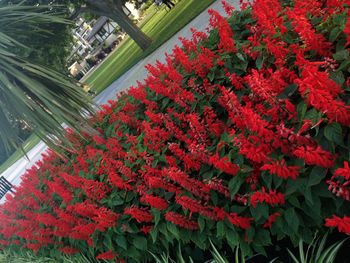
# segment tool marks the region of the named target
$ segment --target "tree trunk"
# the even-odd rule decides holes
[[[121,1],[119,2],[108,0],[86,0],[90,7],[90,11],[95,14],[105,16],[111,19],[117,23],[136,43],[142,50],[146,50],[150,45],[152,41],[138,26],[134,24],[132,20],[124,13],[123,9],[123,5]]]

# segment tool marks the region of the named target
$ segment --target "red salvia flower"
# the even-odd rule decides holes
[[[148,204],[152,207],[153,207],[159,210],[163,210],[167,209],[168,205],[168,204],[164,199],[157,196],[152,195],[148,194],[146,194],[141,197],[140,201]]]
[[[274,212],[276,213],[271,214],[268,219],[264,224],[263,227],[266,228],[271,228],[273,223],[276,221],[277,217],[280,217],[281,215],[282,214],[278,212]]]
[[[218,154],[217,154],[210,157],[209,162],[211,164],[216,168],[228,174],[235,176],[237,173],[240,169],[239,166],[230,162],[228,157],[226,156],[222,158],[220,158]]]
[[[226,14],[229,16],[232,16],[232,14],[235,9],[234,7],[230,5],[227,1],[223,0],[222,1],[222,5]]]
[[[165,215],[165,219],[170,222],[183,228],[191,230],[197,230],[199,227],[197,222],[189,220],[189,219],[182,215],[174,212],[167,212]]]
[[[346,46],[350,45],[350,17],[348,17],[346,23],[344,30],[344,32],[347,38],[347,43],[345,44]]]
[[[344,179],[346,180],[350,180],[350,171],[349,162],[344,161],[344,166],[343,168],[339,168],[335,170],[334,175],[338,176],[346,178]]]
[[[240,228],[245,229],[249,229],[251,225],[252,218],[243,217],[239,216],[235,213],[230,213],[227,217],[231,224],[232,224]]]
[[[284,179],[286,179],[290,178],[294,180],[298,177],[300,168],[299,166],[287,166],[285,161],[283,158],[282,161],[276,161],[275,163],[269,164],[265,164],[259,169],[264,170],[266,170],[273,174],[275,174],[280,177]]]
[[[311,165],[317,165],[321,167],[330,168],[334,165],[334,161],[335,157],[330,153],[329,152],[322,149],[318,146],[317,148],[308,146],[304,147],[301,146],[296,148],[293,152],[294,155],[299,158],[304,159],[306,164]]]
[[[110,250],[110,251],[105,252],[101,253],[96,256],[96,259],[101,260],[111,260],[115,259],[116,255],[117,257],[117,253],[114,253],[116,252]]]
[[[207,12],[210,14],[210,25],[213,27],[218,29],[220,38],[219,49],[223,49],[223,51],[228,52],[236,52],[237,48],[236,50],[235,44],[233,38],[233,32],[230,26],[230,25],[225,18],[220,15],[217,11],[211,9]]]
[[[281,205],[283,205],[285,202],[284,194],[276,192],[275,190],[271,190],[268,192],[267,193],[263,187],[262,191],[258,191],[253,193],[250,197],[250,201],[251,205],[255,208],[256,207],[258,203],[265,203],[272,206]]]
[[[142,209],[135,207],[128,207],[124,209],[124,214],[129,215],[133,218],[138,222],[140,223],[145,222],[151,222],[153,221],[153,217],[146,209]]]
[[[80,250],[75,248],[66,246],[67,247],[59,248],[60,252],[61,250],[64,254],[71,255],[75,254],[80,253]]]
[[[152,231],[153,227],[151,226],[144,226],[140,228],[140,232],[145,233],[143,234],[148,234]]]
[[[334,214],[332,218],[327,218],[326,221],[325,226],[328,227],[334,227],[338,228],[338,231],[344,233],[348,235],[350,235],[350,217],[345,216],[345,217],[342,218],[335,215]]]

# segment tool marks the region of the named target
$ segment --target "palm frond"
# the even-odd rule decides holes
[[[47,23],[70,23],[55,13],[54,15],[50,13],[49,7],[45,6],[24,6],[20,4],[16,5],[4,5],[0,6],[0,119],[1,123],[0,128],[0,138],[6,147],[18,144],[18,133],[11,123],[15,119],[21,119],[32,125],[40,137],[50,144],[57,138],[62,138],[63,129],[62,122],[78,131],[84,121],[82,112],[93,113],[92,105],[90,100],[83,91],[66,76],[55,71],[46,66],[34,64],[23,56],[25,48],[30,48],[27,44],[25,40],[38,34],[46,34],[40,28]]]

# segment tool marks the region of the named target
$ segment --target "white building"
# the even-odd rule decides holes
[[[91,21],[86,21],[81,17],[77,19],[76,26],[72,31],[75,42],[68,60],[72,64],[69,69],[74,77],[75,76],[79,75],[80,77],[90,70],[90,65],[86,61],[87,58],[96,56],[101,52],[103,48],[112,47],[116,46],[125,36],[123,30],[119,27],[117,23],[106,17],[103,16]],[[127,3],[123,11],[129,16],[135,19],[139,19],[139,11],[134,8],[133,4]]]

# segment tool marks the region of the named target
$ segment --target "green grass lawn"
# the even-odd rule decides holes
[[[154,15],[141,25],[142,29],[153,41],[150,47],[144,52],[139,48],[133,40],[129,38],[126,40],[105,59],[91,75],[86,78],[85,82],[91,86],[98,94],[111,84],[115,80],[143,58],[150,54],[187,24],[204,10],[212,3],[216,0],[180,0],[172,10],[168,12],[164,9],[157,11]]]
[[[2,173],[8,168],[12,165],[18,160],[23,157],[23,152],[21,149],[17,149],[0,167],[0,174]],[[24,151],[28,152],[30,150],[36,145],[40,142],[40,138],[33,134],[23,143],[23,147]]]

